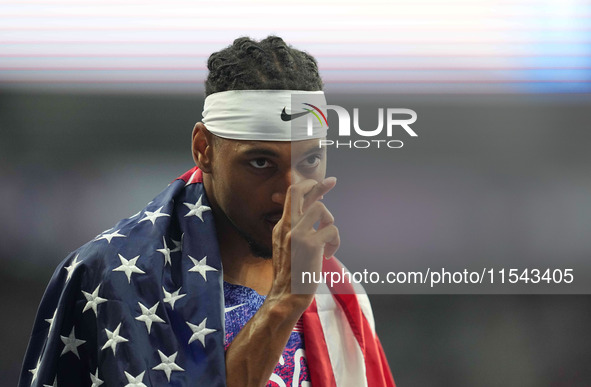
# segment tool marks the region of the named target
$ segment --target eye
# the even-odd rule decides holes
[[[311,155],[306,158],[302,163],[302,167],[307,168],[313,168],[319,165],[320,162],[322,157],[318,154],[314,154],[316,155]]]
[[[252,166],[257,169],[261,169],[268,168],[272,165],[271,164],[267,159],[263,158],[259,158],[257,159],[252,160],[248,163]]]

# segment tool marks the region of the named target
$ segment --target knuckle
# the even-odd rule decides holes
[[[333,223],[335,219],[334,218],[334,217],[331,212],[327,210],[327,215],[326,213],[328,220],[330,220],[331,223]]]
[[[305,233],[302,232],[298,230],[294,230],[296,231],[291,234],[291,238],[292,242],[296,243],[296,244],[304,246],[309,242],[309,238],[306,237]]]
[[[314,249],[316,247],[317,243],[316,244],[312,238],[307,238],[302,241],[303,246],[310,250],[310,249]]]
[[[296,196],[299,191],[299,189],[297,185],[290,185],[288,188],[288,194],[292,197]]]
[[[314,212],[328,212],[328,210],[324,204],[325,203],[323,203],[319,201],[315,201],[311,206]]]
[[[285,232],[285,230],[289,230],[290,228],[290,220],[289,218],[285,219],[281,218],[273,228],[273,233],[280,233],[280,234]]]

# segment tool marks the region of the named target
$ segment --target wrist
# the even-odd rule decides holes
[[[312,301],[314,295],[275,295],[271,292],[270,292],[265,302],[269,315],[280,324],[289,324],[293,326],[305,311]]]

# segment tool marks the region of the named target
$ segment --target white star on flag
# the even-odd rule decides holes
[[[189,340],[188,344],[189,344],[198,339],[205,348],[205,338],[208,334],[218,331],[215,329],[211,329],[206,327],[207,316],[198,326],[187,321],[186,323],[191,329],[193,333]]]
[[[128,372],[124,371],[126,377],[128,381],[128,384],[124,386],[127,387],[148,387],[142,382],[145,371],[144,371],[137,376],[135,377],[128,373]]]
[[[44,384],[43,387],[57,387],[57,375],[54,379],[54,380],[52,385],[48,385]]]
[[[34,369],[30,369],[29,371],[32,375],[32,383],[36,380],[37,376],[37,375],[41,361],[41,357],[40,357],[37,362],[36,366]]]
[[[186,202],[182,203],[189,208],[189,212],[185,215],[185,217],[192,216],[197,216],[203,223],[203,213],[206,211],[211,211],[211,208],[202,204],[202,196],[204,195],[201,195],[196,203],[194,204]]]
[[[179,252],[182,250],[182,238],[181,236],[181,241],[177,241],[173,239],[171,239],[171,240],[175,246],[174,248],[170,250],[170,253]]]
[[[136,263],[140,256],[139,255],[129,260],[125,258],[120,254],[118,254],[122,265],[112,270],[115,271],[123,271],[126,275],[130,284],[131,278],[132,273],[145,274],[145,272],[140,269],[136,267]]]
[[[44,320],[50,324],[48,330],[48,337],[53,327],[53,323],[57,312],[57,309],[55,309],[53,314],[51,318],[50,319],[46,319]]]
[[[103,381],[99,379],[98,374],[98,366],[95,373],[95,374],[90,373],[90,378],[92,383],[91,387],[98,387],[104,383]]]
[[[151,211],[145,211],[145,217],[141,219],[138,223],[140,223],[147,220],[151,221],[153,225],[155,225],[155,221],[160,217],[170,217],[170,215],[165,213],[161,213],[163,206],[153,212]]]
[[[68,282],[77,266],[81,263],[81,261],[77,261],[79,254],[77,254],[74,259],[73,261],[72,259],[70,266],[65,267],[66,272],[67,270],[67,275],[66,282]]]
[[[106,233],[96,238],[96,241],[103,239],[107,240],[110,245],[112,239],[114,238],[121,237],[127,237],[124,235],[119,233],[120,230],[117,230],[111,233]]]
[[[87,302],[83,310],[83,313],[90,309],[94,311],[96,317],[98,316],[97,311],[97,306],[102,303],[103,303],[109,300],[99,297],[98,294],[101,285],[99,284],[92,294],[84,291],[82,291],[83,294],[87,300]]]
[[[206,264],[207,260],[207,256],[205,256],[200,260],[198,260],[190,256],[187,256],[191,259],[195,266],[189,269],[188,271],[191,272],[196,272],[200,273],[205,281],[207,281],[206,274],[209,271],[218,271],[218,270]]]
[[[116,352],[116,346],[120,343],[124,342],[128,342],[128,339],[124,338],[124,337],[119,335],[119,331],[121,326],[121,323],[119,323],[115,330],[111,332],[111,331],[105,328],[105,331],[108,339],[107,341],[101,349],[102,350],[104,350],[109,347],[112,349],[114,356]]]
[[[171,293],[170,293],[163,287],[162,287],[164,294],[164,296],[163,301],[170,304],[173,311],[175,302],[185,296],[187,294],[179,294],[181,289],[181,288]]]
[[[146,325],[148,333],[149,335],[151,332],[151,327],[153,322],[164,323],[166,322],[156,314],[156,310],[159,303],[158,302],[150,308],[145,307],[141,302],[137,302],[141,309],[141,315],[135,318],[136,320],[144,322]]]
[[[184,232],[181,236],[181,240],[179,241],[172,239],[171,240],[175,246],[170,252],[172,253],[177,252],[182,252],[182,245],[184,237]]]
[[[164,236],[163,235],[163,240],[164,246],[162,249],[158,249],[155,251],[162,253],[164,256],[164,265],[168,264],[171,265],[171,251],[168,247]]]
[[[172,371],[186,371],[175,363],[175,360],[177,356],[178,352],[175,353],[168,357],[163,354],[159,349],[158,351],[159,355],[161,359],[162,363],[154,367],[153,366],[153,370],[159,370],[164,371],[166,375],[169,382],[170,382],[170,376]]]
[[[72,327],[72,329],[68,337],[60,336],[62,341],[65,345],[65,346],[61,353],[61,356],[69,352],[72,352],[80,359],[79,353],[78,352],[77,347],[85,343],[87,341],[83,340],[80,340],[75,337],[75,327]]]

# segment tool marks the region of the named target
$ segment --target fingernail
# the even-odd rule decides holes
[[[337,179],[336,177],[328,177],[324,179],[323,182],[324,185],[331,183],[336,183]]]

